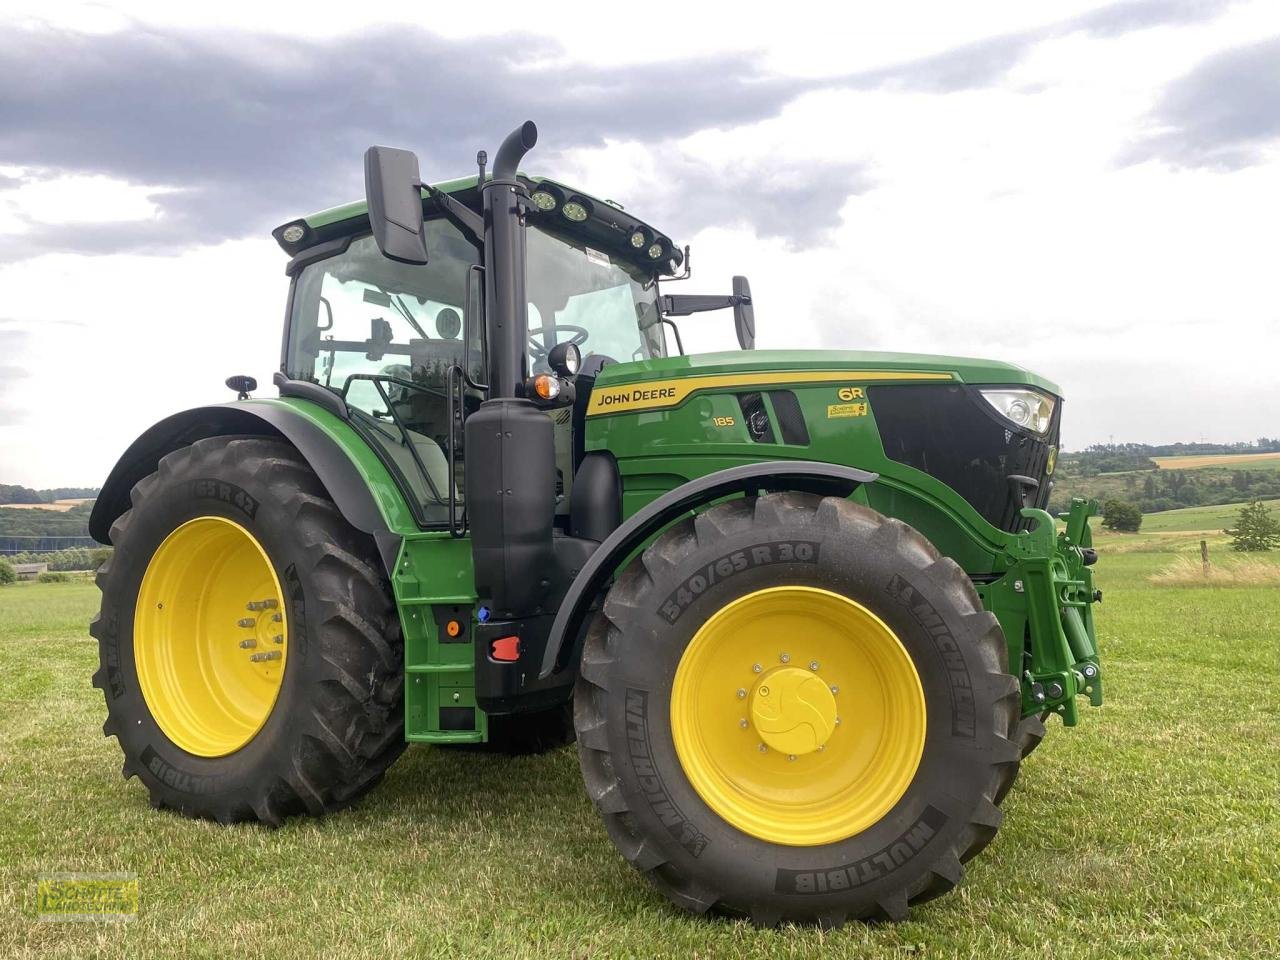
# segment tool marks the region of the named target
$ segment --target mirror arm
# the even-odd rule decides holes
[[[441,211],[452,222],[461,229],[470,234],[472,241],[482,248],[484,228],[482,217],[444,192],[429,184],[422,183],[421,188],[426,190]]]
[[[751,303],[750,297],[734,295],[723,296],[713,295],[664,295],[659,298],[659,309],[664,316],[685,316],[695,313],[729,308]]]

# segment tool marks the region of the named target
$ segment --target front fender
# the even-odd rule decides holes
[[[111,471],[95,503],[89,522],[89,533],[99,542],[110,543],[110,526],[131,506],[130,493],[136,483],[156,470],[160,460],[169,453],[206,437],[244,435],[281,437],[293,445],[312,468],[346,520],[356,528],[374,537],[384,560],[393,563],[401,534],[417,528],[406,505],[387,471],[350,427],[313,403],[301,400],[273,400],[265,399],[199,407],[175,414],[153,425],[133,442]]]
[[[584,565],[565,595],[551,628],[540,672],[540,680],[565,666],[564,659],[573,646],[564,642],[578,637],[590,606],[623,561],[645,542],[674,520],[713,501],[737,494],[754,495],[761,492],[794,491],[817,493],[821,495],[847,497],[857,486],[877,480],[877,474],[837,464],[802,461],[766,461],[725,469],[697,478],[662,495],[632,515],[605,540]]]

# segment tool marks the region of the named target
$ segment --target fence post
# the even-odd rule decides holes
[[[1207,541],[1202,539],[1200,542],[1200,550],[1202,562],[1202,566],[1203,574],[1206,579],[1210,576],[1210,561]]]

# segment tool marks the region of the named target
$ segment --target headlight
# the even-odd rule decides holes
[[[1042,435],[1048,432],[1053,411],[1054,403],[1053,399],[1034,390],[1009,388],[980,389],[983,397],[1000,415],[1020,427],[1031,430]]]

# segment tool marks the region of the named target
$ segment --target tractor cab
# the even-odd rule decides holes
[[[288,270],[293,282],[288,311],[282,372],[286,380],[318,384],[338,397],[411,494],[425,529],[450,524],[450,489],[454,490],[453,524],[460,524],[457,505],[465,467],[464,419],[488,396],[484,310],[483,243],[434,198],[441,195],[478,215],[483,207],[477,178],[434,185],[420,190],[426,263],[408,263],[384,257],[371,232],[367,204],[351,204],[283,225],[274,234],[292,258]],[[529,200],[525,238],[527,310],[516,393],[537,402],[555,422],[557,514],[567,524],[569,489],[582,452],[582,417],[594,377],[608,364],[666,357],[669,345],[659,303],[659,276],[676,271],[686,256],[667,237],[610,204],[550,180],[519,176],[516,181]]]

